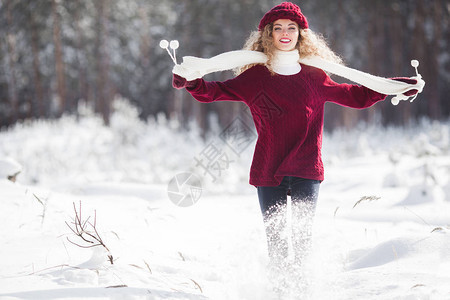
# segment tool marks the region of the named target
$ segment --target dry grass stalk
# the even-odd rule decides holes
[[[190,279],[200,291],[202,294],[203,292],[203,291],[201,287],[195,280],[191,279]]]
[[[359,204],[364,201],[375,201],[381,199],[381,197],[375,196],[364,196],[359,199],[361,200],[359,200],[354,204],[353,208],[354,208]]]

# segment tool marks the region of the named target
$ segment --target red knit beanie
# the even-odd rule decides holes
[[[263,16],[258,27],[258,31],[262,31],[266,25],[275,21],[279,19],[288,19],[294,21],[298,24],[301,29],[305,29],[308,28],[308,23],[306,17],[302,13],[298,6],[290,2],[284,2],[274,7]]]

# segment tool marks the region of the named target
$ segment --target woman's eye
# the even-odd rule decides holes
[[[280,27],[276,27],[275,29],[274,27],[274,31],[280,31],[282,29]]]
[[[294,27],[290,27],[289,30],[291,31],[295,31],[297,29]]]

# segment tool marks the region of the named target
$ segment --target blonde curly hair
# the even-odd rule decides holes
[[[335,53],[329,47],[323,36],[315,33],[308,28],[306,29],[299,29],[299,34],[298,41],[295,48],[299,51],[300,58],[312,56],[318,56],[333,62],[341,64],[343,63],[342,59]],[[262,31],[252,31],[243,48],[245,50],[249,50],[262,52],[267,55],[268,59],[265,65],[274,76],[272,65],[276,49],[277,50],[273,42],[272,34],[273,28],[273,23],[271,23],[266,25]],[[236,75],[237,75],[258,64],[249,64],[235,70]]]

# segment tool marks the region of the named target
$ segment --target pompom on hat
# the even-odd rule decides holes
[[[257,30],[262,31],[266,25],[275,21],[279,19],[288,19],[294,21],[298,24],[301,29],[308,29],[308,23],[306,17],[302,13],[298,6],[290,2],[284,2],[274,7],[265,14],[261,20]]]

